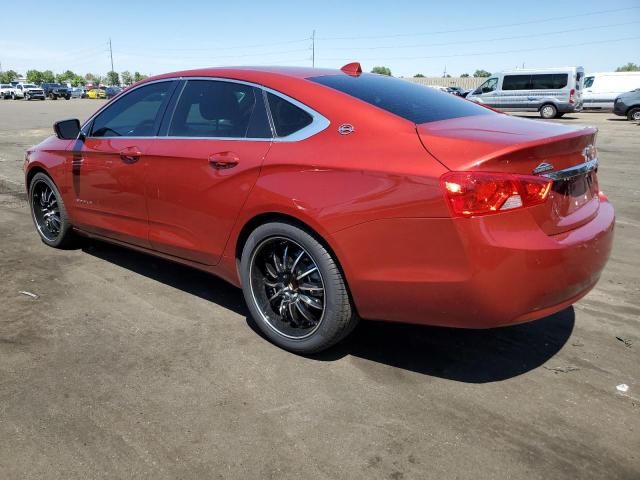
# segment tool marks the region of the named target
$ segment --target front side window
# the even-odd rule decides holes
[[[168,132],[168,136],[187,137],[251,138],[272,138],[261,90],[248,85],[231,82],[212,80],[189,80],[184,88],[177,103]]]
[[[478,94],[489,93],[497,89],[498,78],[491,78],[478,87],[474,93],[474,94]]]
[[[133,90],[108,107],[94,119],[91,135],[93,137],[144,137],[155,136],[159,114],[163,111],[173,86],[172,80],[145,85]]]
[[[495,114],[489,110],[456,96],[404,80],[386,76],[366,73],[358,76],[340,75],[329,75],[310,78],[308,79],[334,89],[389,112],[416,124],[476,115]],[[493,81],[493,89],[498,81],[495,77]]]
[[[595,77],[593,76],[588,76],[590,77],[585,77],[584,84],[584,88],[591,88],[594,82]]]
[[[267,95],[270,110],[277,136],[280,137],[285,137],[298,131],[311,124],[313,120],[312,116],[308,113],[295,105],[280,97],[269,92]]]

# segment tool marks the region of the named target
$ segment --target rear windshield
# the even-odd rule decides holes
[[[381,75],[365,74],[359,76],[335,75],[311,77],[310,80],[334,89],[359,99],[417,124],[469,116],[494,114],[494,112],[452,94],[416,84],[409,81]]]

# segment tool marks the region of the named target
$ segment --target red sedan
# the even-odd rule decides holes
[[[494,327],[533,320],[566,308],[594,287],[610,254],[614,224],[614,208],[597,186],[596,130],[510,117],[448,94],[397,79],[362,72],[358,64],[351,64],[340,70],[289,68],[241,68],[192,70],[157,76],[134,85],[96,112],[82,127],[76,119],[56,123],[54,135],[28,151],[24,166],[34,224],[44,243],[61,248],[79,234],[147,252],[210,272],[242,288],[251,314],[266,336],[281,347],[301,353],[319,352],[345,337],[361,318],[472,328]]]

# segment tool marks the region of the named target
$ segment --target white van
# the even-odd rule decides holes
[[[604,72],[600,73],[586,74],[584,82],[583,103],[585,109],[613,109],[615,98],[623,93],[640,88],[640,72]]]
[[[493,75],[476,89],[467,95],[466,99],[505,111],[538,111],[543,118],[559,118],[565,113],[578,111],[582,110],[582,90],[584,71],[583,67],[561,67],[545,69],[519,69],[501,72]]]

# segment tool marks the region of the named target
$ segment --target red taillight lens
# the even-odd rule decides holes
[[[575,103],[575,89],[571,89],[570,91],[569,102],[571,104]]]
[[[553,181],[543,177],[501,173],[469,172],[448,172],[441,177],[441,183],[444,189],[445,197],[454,216],[469,217],[483,215],[532,206],[544,202],[548,195]]]

